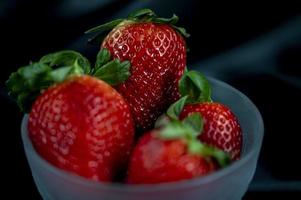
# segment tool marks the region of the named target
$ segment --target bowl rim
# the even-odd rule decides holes
[[[27,158],[29,153],[37,162],[51,173],[55,175],[68,181],[71,181],[75,184],[82,185],[91,188],[95,188],[101,190],[105,189],[114,191],[119,192],[123,192],[127,193],[132,192],[150,192],[182,189],[196,187],[203,185],[209,182],[215,181],[234,172],[239,168],[246,164],[261,148],[263,138],[264,128],[263,120],[259,111],[252,101],[248,97],[238,90],[228,84],[224,82],[211,77],[207,77],[210,82],[215,82],[215,83],[235,92],[249,105],[254,112],[257,120],[258,120],[258,126],[256,126],[256,132],[258,132],[254,138],[255,143],[260,146],[257,148],[252,148],[245,156],[226,167],[206,176],[198,177],[191,179],[174,182],[163,183],[155,184],[138,184],[134,185],[119,183],[113,183],[99,182],[93,181],[67,171],[58,168],[51,164],[40,156],[35,150],[28,136],[27,129],[28,114],[25,114],[22,120],[21,131],[22,139]]]

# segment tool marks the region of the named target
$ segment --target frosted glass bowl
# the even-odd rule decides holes
[[[243,132],[243,149],[241,159],[233,163],[229,166],[207,176],[178,182],[150,185],[129,185],[114,183],[112,184],[95,182],[72,174],[57,168],[46,161],[36,153],[28,136],[27,127],[28,116],[25,115],[22,122],[22,138],[27,159],[36,185],[42,197],[47,200],[143,200],[205,200],[240,200],[247,190],[255,171],[263,137],[263,122],[260,113],[252,102],[243,94],[234,88],[225,83],[209,77],[212,88],[212,97],[214,101],[220,102],[230,107],[239,119]]]

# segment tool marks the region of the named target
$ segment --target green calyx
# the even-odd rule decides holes
[[[176,120],[171,120],[160,132],[160,136],[164,139],[178,139],[183,138],[190,139],[195,138],[201,133],[203,126],[203,121],[201,115],[198,113],[194,113],[186,118],[182,121]]]
[[[179,91],[182,97],[177,101],[169,106],[169,107],[166,113],[169,118],[174,120],[178,120],[181,113],[183,109],[186,104],[190,104],[206,102],[212,102],[211,97],[211,88],[208,81],[205,76],[200,73],[201,72],[193,71],[188,71],[186,67],[184,74],[179,81]]]
[[[127,61],[122,62],[118,59],[111,59],[110,52],[106,49],[102,49],[97,56],[95,65],[92,69],[88,59],[76,51],[68,50],[61,51],[45,55],[37,62],[32,62],[28,65],[20,68],[15,72],[12,73],[6,83],[9,95],[14,98],[22,111],[27,113],[29,112],[34,101],[40,95],[42,90],[47,88],[52,85],[63,82],[71,76],[78,75],[85,75],[83,74],[94,76],[106,82],[111,85],[116,85],[121,83],[127,79],[130,75],[129,69],[131,64]]]
[[[174,120],[178,120],[179,119],[179,115],[180,115],[187,101],[188,96],[186,96],[188,95],[184,96],[174,103],[170,105],[166,112],[167,116]]]
[[[186,71],[181,78],[179,82],[179,91],[182,97],[184,96],[188,96],[186,103],[197,103],[208,102],[212,102],[211,97],[211,88],[209,82],[203,74],[199,72],[190,70],[192,71]]]
[[[32,104],[41,91],[56,83],[62,82],[72,75],[77,75],[84,74],[85,72],[90,70],[90,64],[88,60],[80,54],[74,51],[66,50],[55,53],[49,54],[43,57],[37,62],[32,62],[28,65],[20,68],[15,72],[11,74],[9,78],[6,82],[6,86],[8,90],[9,95],[13,97],[16,101],[18,105],[23,112],[29,112]]]
[[[190,36],[183,27],[180,27],[176,26],[177,21],[178,23],[179,18],[175,14],[170,18],[162,18],[157,16],[152,10],[148,9],[140,9],[129,14],[127,18],[123,18],[114,20],[90,29],[85,32],[87,34],[91,33],[95,33],[96,35],[90,39],[89,38],[89,42],[99,45],[99,44],[102,40],[107,32],[115,28],[115,27],[123,25],[129,23],[140,23],[151,22],[159,24],[168,24],[171,26],[182,35],[185,37],[189,37]]]
[[[172,140],[179,139],[184,140],[187,145],[187,151],[191,154],[199,155],[199,156],[212,158],[216,160],[221,167],[228,165],[230,161],[230,157],[226,153],[219,149],[208,145],[203,143],[198,140],[198,137],[201,133],[203,129],[203,123],[202,116],[198,113],[193,113],[187,117],[182,121],[176,120],[172,120],[167,124],[161,128],[157,135],[160,139],[167,140]]]
[[[130,66],[131,66],[129,61],[124,61],[122,62],[118,59],[113,59],[112,61],[110,53],[107,49],[103,48],[102,48],[97,55],[95,66],[91,71],[89,74],[98,78],[106,82],[111,85],[117,85],[123,82],[129,78],[130,74]]]
[[[197,140],[190,140],[188,143],[188,151],[193,154],[205,156],[214,158],[217,162],[218,162],[219,166],[224,167],[228,165],[231,161],[231,159],[229,155],[223,151],[215,147],[202,143]]]
[[[47,64],[48,66],[52,68],[56,68],[68,66],[72,66],[82,70],[84,72],[82,73],[87,73],[91,70],[91,66],[89,60],[85,57],[79,53],[75,51],[71,50],[62,50],[64,51],[59,51],[54,53],[48,54],[44,56],[40,59],[39,63]]]

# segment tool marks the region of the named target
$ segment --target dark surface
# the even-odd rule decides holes
[[[275,197],[288,197],[285,199],[299,199],[301,190],[301,164],[297,161],[300,157],[300,145],[301,81],[301,14],[298,6],[293,4],[275,3],[271,4],[253,1],[241,3],[203,3],[205,1],[161,1],[155,0],[133,1],[127,0],[101,1],[97,4],[88,4],[89,1],[79,1],[82,5],[67,3],[73,1],[44,1],[24,0],[0,1],[0,17],[1,33],[0,42],[2,50],[1,56],[0,91],[0,110],[2,114],[1,125],[1,150],[3,157],[1,161],[5,179],[8,183],[5,189],[12,199],[21,195],[27,199],[40,199],[32,180],[22,147],[20,135],[20,122],[22,115],[14,103],[7,97],[3,84],[11,72],[46,53],[66,48],[79,50],[92,59],[95,55],[97,48],[85,44],[87,37],[81,34],[87,29],[95,25],[116,17],[124,16],[131,10],[142,7],[150,7],[163,16],[169,16],[174,12],[180,16],[180,23],[192,35],[187,42],[190,49],[188,60],[189,66],[229,83],[243,92],[253,100],[262,114],[265,125],[265,135],[257,172],[244,199],[248,200]],[[21,192],[11,192],[12,189]]]

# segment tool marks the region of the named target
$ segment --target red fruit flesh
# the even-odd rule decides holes
[[[152,128],[155,121],[163,112],[168,106],[179,98],[178,86],[178,82],[182,75],[186,64],[186,53],[185,42],[181,35],[174,30],[169,26],[165,24],[143,23],[130,23],[116,28],[107,36],[102,45],[103,48],[107,48],[114,58],[118,58],[122,60],[129,60],[132,66],[130,70],[131,74],[128,80],[118,86],[117,89],[128,102],[137,128],[143,130]]]
[[[29,115],[29,136],[36,150],[41,156],[52,164],[62,169],[70,171],[79,175],[99,181],[111,181],[119,169],[123,167],[128,157],[133,143],[134,129],[128,106],[121,96],[112,88],[102,81],[88,76],[82,76],[80,77],[74,77],[60,84],[51,87],[42,93],[35,102]]]
[[[221,149],[230,154],[230,157],[234,160],[239,159],[241,153],[242,143],[242,131],[238,121],[236,117],[230,109],[223,105],[218,103],[202,103],[198,104],[192,104],[186,105],[180,115],[180,119],[183,119],[193,113],[198,112],[202,115],[204,122],[204,126],[203,131],[199,137],[202,142],[209,144]]]
[[[182,140],[162,141],[154,136],[155,132],[147,133],[148,134],[143,135],[132,153],[129,166],[128,173],[127,182],[131,184],[149,184],[169,182],[177,181],[187,179],[189,179],[207,174],[215,170],[215,164],[209,160],[206,159],[200,156],[188,154],[187,152],[186,145]]]

